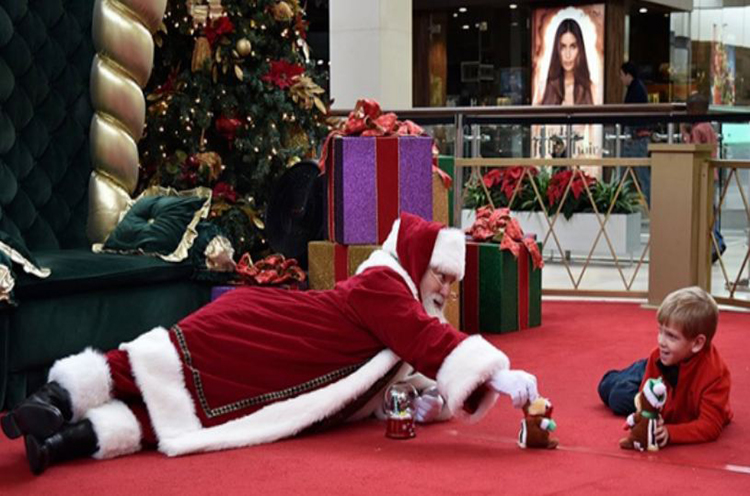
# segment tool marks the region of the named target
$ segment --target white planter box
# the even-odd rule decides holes
[[[560,243],[563,253],[570,252],[571,256],[582,257],[588,256],[591,247],[600,229],[600,225],[595,213],[576,213],[567,221],[561,213],[554,225],[554,230]],[[641,213],[630,214],[612,214],[604,227],[618,257],[640,258],[642,248],[640,240],[641,220]],[[518,220],[524,232],[536,234],[538,241],[543,241],[549,228],[542,212],[525,212],[513,211],[512,216]],[[612,254],[606,239],[602,232],[592,256],[612,258]],[[554,239],[551,234],[544,249],[544,256],[560,257],[560,252]],[[475,217],[475,212],[471,210],[462,210],[462,227],[465,229],[471,226]]]

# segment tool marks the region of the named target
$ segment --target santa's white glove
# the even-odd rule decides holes
[[[445,402],[441,395],[429,392],[431,393],[424,393],[419,395],[414,402],[415,414],[415,421],[422,423],[426,423],[433,422],[437,419],[441,412]]]
[[[488,384],[496,391],[510,396],[514,407],[521,408],[529,401],[535,400],[538,396],[536,377],[522,370],[502,370],[493,374]]]

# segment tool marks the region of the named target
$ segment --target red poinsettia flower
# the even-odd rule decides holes
[[[220,36],[234,32],[235,28],[228,16],[223,16],[217,19],[216,19],[206,26],[204,31],[209,44],[213,47],[214,43]]]
[[[573,175],[575,173],[571,187],[572,194],[576,200],[580,198],[581,193],[584,191],[586,186],[590,186],[597,180],[582,171],[575,171],[567,169],[558,172],[552,175],[547,191],[548,201],[550,205],[555,205],[561,200],[567,186],[570,182]]]
[[[499,185],[502,192],[508,199],[512,196],[518,184],[524,177],[524,167],[519,166],[504,168],[496,168],[486,173],[483,177],[483,182],[488,189]],[[538,174],[537,168],[531,168],[529,172],[532,176]]]
[[[487,188],[491,188],[500,183],[502,179],[502,169],[496,168],[486,173],[483,177],[483,182]]]
[[[219,198],[224,200],[230,203],[236,203],[238,195],[234,189],[231,185],[225,182],[218,182],[214,187],[212,191],[214,198]]]
[[[304,73],[304,67],[298,64],[294,64],[284,60],[280,60],[276,61],[271,61],[269,71],[260,78],[264,81],[273,84],[282,89],[290,87],[294,83],[293,79],[298,76]]]
[[[505,168],[502,180],[501,189],[507,198],[511,198],[518,184],[522,179],[524,175],[524,167],[516,166],[516,167]],[[534,167],[532,170],[532,174],[538,173]]]

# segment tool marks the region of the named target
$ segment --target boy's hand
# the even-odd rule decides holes
[[[657,425],[655,433],[657,443],[660,448],[664,447],[668,444],[669,440],[669,435],[668,430],[662,418],[658,418]]]

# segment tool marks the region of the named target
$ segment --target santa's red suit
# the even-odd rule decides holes
[[[468,336],[427,313],[420,300],[419,285],[428,267],[463,278],[465,241],[462,232],[406,214],[397,221],[384,245],[359,267],[357,275],[327,291],[292,291],[264,288],[240,288],[228,293],[168,329],[156,328],[106,355],[90,350],[56,362],[49,375],[53,379],[70,392],[75,418],[90,418],[100,442],[96,457],[107,458],[137,451],[153,427],[159,450],[169,456],[240,447],[269,442],[341,421],[361,418],[380,411],[384,388],[397,380],[411,380],[421,389],[435,383],[445,400],[444,417],[468,411],[471,419],[479,419],[495,401],[498,393],[483,386],[494,372],[510,367],[506,355],[479,336]],[[474,408],[464,410],[470,395]]]

